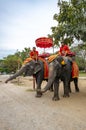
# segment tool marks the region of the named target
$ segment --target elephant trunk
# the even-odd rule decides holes
[[[53,66],[50,66],[49,69],[49,74],[48,81],[44,89],[41,90],[42,93],[47,92],[45,91],[49,90],[53,83],[56,75],[56,71],[55,73]]]
[[[48,79],[48,82],[44,89],[41,90],[42,94],[43,93],[50,89],[50,88],[53,83],[53,79],[51,80],[52,79]]]
[[[21,69],[12,76],[8,78],[5,82],[6,83],[8,83],[8,81],[12,80],[19,76],[24,72],[25,72],[26,67],[24,66],[22,67],[21,68]]]

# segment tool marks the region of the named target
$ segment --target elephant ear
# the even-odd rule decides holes
[[[35,74],[41,70],[42,69],[40,64],[38,63],[36,63],[35,66],[34,70],[34,74]]]
[[[61,67],[61,65],[56,59],[54,62],[54,67],[56,67],[58,69],[62,68]]]

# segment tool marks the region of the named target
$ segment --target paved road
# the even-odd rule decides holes
[[[44,94],[42,98],[35,98],[35,91],[28,91],[28,88],[26,87],[22,87],[16,86],[10,83],[6,84],[1,81],[0,84],[0,130],[86,130],[86,93],[82,96],[82,93],[80,95],[78,92],[77,94],[73,93],[70,98],[66,98],[64,99],[61,95],[61,100],[56,102],[51,101],[52,93],[48,92]],[[82,97],[81,100],[77,99],[79,98],[75,98],[80,96],[81,95]],[[81,103],[81,104],[78,103],[81,101]]]

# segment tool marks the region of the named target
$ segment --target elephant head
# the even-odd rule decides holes
[[[14,79],[24,73],[24,76],[28,76],[26,75],[31,76],[32,76],[32,75],[37,73],[37,72],[41,70],[41,67],[39,63],[38,63],[34,60],[31,61],[22,66],[19,71],[18,71],[12,76],[8,78],[5,82],[6,83],[9,81]]]

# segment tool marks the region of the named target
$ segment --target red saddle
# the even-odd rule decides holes
[[[67,55],[68,56],[72,57],[76,55],[74,52],[68,52]]]

